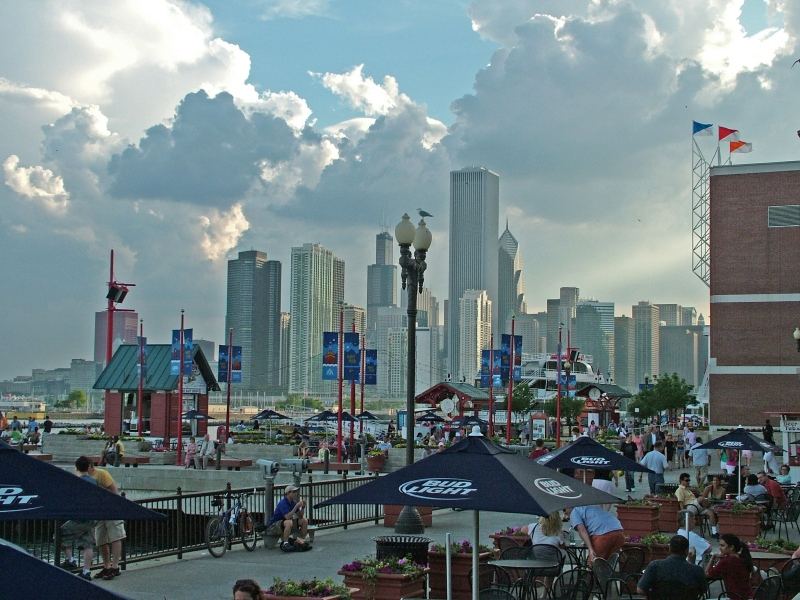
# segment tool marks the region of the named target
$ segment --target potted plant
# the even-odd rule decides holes
[[[621,523],[626,534],[630,536],[645,536],[659,531],[659,516],[660,508],[658,504],[645,500],[628,500],[628,502],[617,504],[617,516]]]
[[[368,470],[377,473],[382,471],[385,465],[387,458],[386,454],[381,449],[372,449],[367,454],[367,466]]]
[[[770,540],[763,537],[759,537],[753,542],[748,543],[748,548],[752,554],[754,552],[766,552],[785,555],[788,559],[797,548],[798,544],[788,540],[780,539]],[[770,567],[774,567],[780,570],[787,560],[777,560],[774,558],[761,558],[753,557],[753,563],[761,570],[767,571]]]
[[[761,534],[761,516],[762,508],[756,504],[733,501],[728,501],[714,508],[718,518],[718,530],[720,534],[727,533],[734,534],[742,540],[748,542],[754,542]]]
[[[680,503],[674,495],[664,493],[645,496],[647,500],[659,505],[660,509],[659,511],[658,528],[659,531],[675,531],[679,510],[680,512]]]
[[[451,554],[452,596],[454,600],[471,600],[471,580],[469,576],[472,568],[472,559],[473,547],[468,540],[451,543]],[[445,546],[441,544],[431,544],[428,553],[428,558],[430,597],[435,598],[444,598],[446,594],[446,565]],[[492,549],[484,545],[479,546],[479,563],[487,563],[494,555]],[[488,575],[484,575],[480,582],[480,589],[487,587],[490,583]]]
[[[653,533],[645,536],[626,536],[626,541],[624,547],[640,547],[644,549],[645,553],[645,562],[648,563],[654,560],[665,558],[669,555],[669,541],[671,536],[661,533]]]
[[[531,545],[531,539],[526,525],[515,527],[506,527],[489,535],[493,539],[494,547],[500,551],[512,546],[527,546]]]
[[[352,594],[357,589],[334,583],[332,579],[320,580],[316,579],[296,581],[275,578],[273,584],[263,595],[266,600],[284,600],[288,599],[295,600],[299,598],[312,598],[316,600],[348,600],[352,598]]]
[[[343,575],[345,587],[359,588],[352,595],[353,600],[399,600],[404,597],[418,597],[424,595],[426,568],[407,558],[389,557],[381,560],[371,557],[344,564],[337,574]]]

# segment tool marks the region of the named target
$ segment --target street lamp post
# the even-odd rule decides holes
[[[425,258],[432,241],[432,236],[425,223],[424,218],[420,220],[418,228],[414,226],[408,214],[404,214],[395,229],[395,236],[400,248],[400,259],[402,288],[407,290],[407,368],[406,399],[406,466],[414,463],[415,390],[417,294],[422,292],[424,280],[424,273],[427,267]],[[417,510],[412,506],[404,506],[398,518],[395,529],[396,533],[423,533],[424,526]],[[411,248],[412,243],[415,249],[412,257]]]

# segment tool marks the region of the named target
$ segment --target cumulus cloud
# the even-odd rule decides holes
[[[264,8],[261,17],[265,20],[269,20],[283,18],[295,19],[318,15],[325,15],[328,11],[329,4],[328,0],[263,0]]]
[[[244,232],[250,228],[250,224],[245,216],[240,203],[236,203],[227,212],[213,211],[200,217],[200,223],[202,234],[200,245],[206,257],[210,260],[215,261],[226,256],[229,251],[235,248]]]
[[[7,79],[0,77],[0,98],[9,102],[18,102],[28,107],[32,104],[45,107],[60,114],[67,112],[77,105],[75,101],[66,95],[56,91],[26,85],[10,81]]]
[[[63,179],[50,170],[40,166],[21,167],[18,155],[11,155],[3,163],[3,170],[5,178],[5,184],[20,196],[38,203],[48,211],[57,214],[64,213],[67,209],[69,202],[69,194],[65,189]]]

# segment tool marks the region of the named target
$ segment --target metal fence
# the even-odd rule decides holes
[[[245,504],[257,523],[266,522],[271,516],[274,507],[284,494],[285,484],[266,487],[232,489],[229,483],[225,489],[215,491],[183,493],[179,487],[174,495],[136,500],[138,504],[165,515],[166,519],[155,521],[130,521],[126,523],[126,538],[120,563],[123,569],[125,564],[169,556],[182,557],[184,553],[206,549],[205,534],[207,523],[219,510],[211,504],[215,497],[223,497],[227,509],[236,493],[250,493]],[[341,527],[346,529],[349,525],[373,521],[377,524],[383,513],[381,505],[335,505],[318,508],[314,505],[371,480],[373,477],[343,477],[315,482],[310,475],[308,481],[300,483],[301,493],[307,504],[306,515],[310,525],[320,529]],[[0,521],[0,537],[26,549],[32,554],[46,561],[59,564],[64,558],[60,545],[59,522],[54,520],[30,520],[26,521]],[[101,566],[100,556],[95,556],[93,567]],[[80,559],[80,552],[74,549],[73,556]],[[239,544],[241,539],[233,539],[232,544]]]

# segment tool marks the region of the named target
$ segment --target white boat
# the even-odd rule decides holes
[[[523,355],[521,379],[528,384],[536,400],[543,401],[555,398],[557,394],[557,353],[547,354]],[[575,389],[578,390],[588,384],[598,382],[599,376],[593,370],[591,363],[592,356],[579,353],[572,366],[570,373],[575,376]],[[563,364],[568,358],[567,354],[562,354],[562,378],[565,374]],[[562,384],[562,395],[567,395],[567,387]]]

